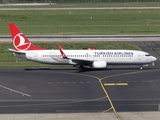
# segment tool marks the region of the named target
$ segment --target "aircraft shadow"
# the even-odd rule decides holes
[[[98,69],[86,68],[78,71],[79,74],[79,72],[83,72],[96,71],[107,71],[105,72],[109,71],[120,70],[140,70],[140,68],[138,67],[127,67],[129,68],[125,67],[127,68],[110,68],[102,69]],[[147,68],[143,68],[142,70],[151,69],[157,69],[155,68],[151,68],[145,67]]]
[[[52,68],[54,67],[49,68],[51,67],[45,68],[41,68],[35,67],[37,68],[24,68],[25,71],[29,71],[40,70],[58,70],[56,71],[61,70],[59,71],[64,70],[80,70],[77,68],[60,68],[62,67],[58,68]]]
[[[99,69],[87,68],[79,69],[81,68],[67,67],[62,68],[64,67],[55,67],[57,68],[51,67],[41,68],[37,67],[33,68],[34,67],[28,68],[24,68],[25,71],[32,71],[37,70],[35,71],[40,70],[46,70],[53,71],[51,70],[56,71],[63,71],[61,70],[66,71],[74,71],[76,73],[86,72],[97,71],[105,71],[120,70],[139,70],[141,69],[137,66],[138,67],[110,67],[103,69]],[[160,68],[152,67],[145,67],[141,70],[152,69],[158,69]]]

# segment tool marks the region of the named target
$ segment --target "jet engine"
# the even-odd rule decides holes
[[[92,67],[95,68],[106,68],[107,66],[107,62],[105,61],[95,61],[92,63]]]

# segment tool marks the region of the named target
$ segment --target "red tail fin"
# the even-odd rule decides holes
[[[44,50],[44,48],[41,48],[33,45],[26,37],[14,23],[9,23],[8,25],[10,30],[10,34],[11,34],[14,47],[14,48],[16,51],[27,50]]]

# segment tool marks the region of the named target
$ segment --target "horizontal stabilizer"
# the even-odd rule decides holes
[[[25,54],[25,52],[23,51],[17,51],[13,49],[8,48],[9,51],[13,53],[18,53]]]

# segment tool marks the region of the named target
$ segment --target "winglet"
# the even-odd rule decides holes
[[[61,45],[59,43],[58,45],[58,49],[59,49],[61,54],[63,58],[64,59],[68,59],[68,58],[64,53],[62,50],[63,49]]]

